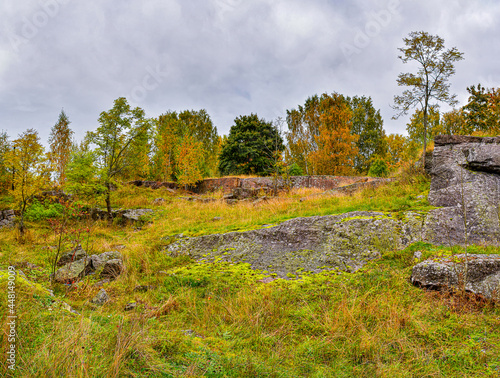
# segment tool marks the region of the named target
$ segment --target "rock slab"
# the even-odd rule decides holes
[[[359,269],[369,261],[380,256],[380,251],[387,249],[402,249],[411,243],[420,240],[422,221],[421,215],[414,213],[407,213],[404,219],[398,219],[390,214],[378,212],[353,212],[340,215],[322,216],[292,219],[277,226],[244,232],[236,232],[181,239],[167,247],[166,252],[173,256],[184,254],[203,261],[212,261],[219,258],[225,261],[249,263],[252,268],[266,271],[282,278],[293,277],[305,271],[314,272],[337,269],[353,272]]]
[[[457,289],[459,290],[463,288],[467,291],[491,300],[500,300],[500,255],[468,254],[458,254],[456,255],[426,260],[414,266],[412,272],[411,280],[413,284],[423,287],[434,289]]]

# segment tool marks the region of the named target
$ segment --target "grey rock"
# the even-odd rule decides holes
[[[435,244],[477,244],[481,243],[498,244],[500,233],[498,204],[500,200],[500,169],[500,138],[487,138],[460,136],[436,136],[435,141],[435,148],[433,154],[433,165],[431,171],[431,186],[428,199],[430,205],[442,207],[429,212],[426,222],[424,239]]]
[[[266,270],[280,277],[287,278],[303,271],[318,272],[325,270],[339,269],[347,271],[356,271],[369,261],[380,256],[380,251],[384,249],[401,249],[420,239],[422,220],[418,214],[408,213],[404,219],[397,219],[388,214],[376,212],[353,212],[347,214],[332,216],[322,216],[292,219],[274,227],[244,232],[236,232],[203,236],[175,241],[165,251],[172,255],[186,254],[198,260],[211,261],[217,257],[227,261],[249,263],[253,269]]]
[[[123,257],[121,253],[117,251],[108,251],[110,252],[106,252],[99,254],[90,256],[91,266],[92,271],[98,271],[103,268],[106,263],[110,260],[118,259],[123,261]]]
[[[104,289],[100,289],[100,290],[97,295],[93,298],[92,298],[90,302],[97,305],[101,306],[108,302],[110,298],[106,291]]]
[[[492,300],[500,300],[500,255],[462,254],[458,255],[450,256],[426,260],[414,266],[411,278],[412,283],[419,286],[435,289],[458,289],[465,288],[466,291],[479,295]]]
[[[240,199],[238,200],[249,198],[257,198],[262,188],[249,188],[237,187],[232,190],[232,195],[234,199]]]
[[[132,209],[130,210],[126,210],[123,214],[123,218],[127,220],[136,222],[141,220],[141,217],[145,216],[149,214],[152,214],[153,210],[149,209]]]
[[[153,200],[153,205],[161,205],[165,203],[167,201],[163,198],[157,198]]]
[[[78,280],[84,276],[86,271],[87,266],[90,262],[90,260],[86,258],[83,258],[76,261],[65,264],[65,265],[57,270],[54,277],[55,281],[59,283],[72,283]]]
[[[111,280],[115,279],[123,272],[124,268],[122,260],[118,259],[113,259],[108,261],[107,261],[104,266],[100,275],[101,280],[102,279],[106,279],[107,278]]]
[[[14,226],[15,217],[15,213],[14,210],[0,210],[0,229],[3,228],[10,228]]]
[[[86,252],[81,246],[82,245],[79,245],[72,250],[63,254],[59,259],[57,263],[57,266],[62,266],[67,264],[71,262],[77,261],[81,259],[87,259],[88,257],[87,253]]]
[[[422,257],[422,252],[420,251],[416,251],[413,256],[415,258],[413,259],[420,260]]]

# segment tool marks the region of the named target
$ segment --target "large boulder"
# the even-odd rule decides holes
[[[129,209],[124,212],[122,216],[125,220],[135,222],[142,220],[141,216],[142,217],[152,214],[153,210],[149,209]]]
[[[117,278],[124,270],[124,268],[123,263],[121,259],[113,259],[106,262],[100,274],[100,278],[103,279],[108,279],[113,280]]]
[[[412,283],[419,286],[434,289],[464,289],[469,292],[473,293],[492,300],[500,300],[500,255],[462,254],[450,256],[426,260],[414,266],[411,278]]]
[[[66,283],[64,284],[72,283],[84,277],[86,273],[86,269],[90,259],[82,258],[82,259],[72,262],[66,264],[55,272],[55,276],[54,278],[56,282],[61,283]]]
[[[500,195],[500,138],[485,138],[465,136],[436,136],[431,173],[432,180],[428,199],[430,204],[442,208],[429,211],[425,224],[425,239],[435,244],[443,244],[448,245],[478,243],[497,244],[500,237],[499,214],[498,207]]]
[[[117,251],[108,251],[110,252],[105,252],[100,254],[92,255],[90,257],[91,264],[90,267],[92,272],[94,271],[98,271],[102,269],[108,261],[116,259],[121,260],[123,260],[123,257],[121,253]]]
[[[267,271],[283,278],[294,276],[304,271],[315,272],[336,269],[347,271],[356,271],[369,261],[380,256],[380,251],[386,249],[401,249],[414,242],[419,240],[422,226],[422,217],[415,213],[407,213],[401,220],[392,215],[379,212],[353,212],[340,215],[298,218],[287,221],[277,226],[244,232],[235,232],[180,239],[167,247],[166,252],[172,255],[186,254],[198,260],[211,261],[217,258],[228,261],[249,263],[252,268]]]

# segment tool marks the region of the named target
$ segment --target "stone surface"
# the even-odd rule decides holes
[[[461,255],[450,256],[426,260],[414,266],[411,278],[412,283],[419,286],[435,289],[451,288],[458,289],[465,288],[465,290],[492,300],[500,300],[500,255],[460,254]]]
[[[67,264],[71,262],[77,261],[81,259],[88,258],[87,254],[79,244],[77,247],[76,247],[72,250],[63,254],[59,259],[57,263],[57,266],[62,266]]]
[[[15,214],[14,210],[0,210],[0,229],[4,228],[9,228],[14,226],[15,218]]]
[[[451,244],[482,243],[497,244],[500,237],[499,217],[500,181],[500,138],[485,138],[461,136],[436,136],[435,141],[435,147],[433,155],[433,165],[431,171],[431,186],[428,199],[431,205],[442,207],[429,212],[425,226],[426,231],[425,239],[435,244]]]
[[[86,271],[87,265],[89,264],[90,260],[86,258],[83,258],[76,261],[71,262],[66,264],[62,267],[57,270],[54,277],[55,281],[59,283],[72,283],[78,280],[84,276]]]
[[[100,278],[103,279],[111,279],[111,280],[115,279],[123,272],[124,268],[122,260],[118,259],[112,259],[108,261],[107,261],[104,266],[100,274]]]
[[[110,298],[106,291],[104,289],[100,289],[100,290],[96,296],[89,301],[92,303],[101,306],[108,302]]]
[[[347,214],[332,216],[322,216],[292,219],[274,227],[244,232],[233,232],[225,234],[217,234],[179,240],[167,247],[166,252],[172,255],[186,254],[198,260],[210,261],[217,257],[227,261],[249,263],[253,269],[265,270],[283,278],[294,276],[304,271],[316,272],[338,268],[347,271],[356,271],[369,261],[380,256],[380,251],[386,248],[401,249],[420,239],[423,218],[417,213],[408,213],[402,220],[387,214],[376,212],[353,212]]]
[[[121,253],[117,251],[108,251],[110,252],[105,252],[100,254],[92,255],[90,256],[91,266],[91,271],[98,271],[103,268],[106,263],[110,260],[118,259],[123,261],[123,257]]]
[[[214,178],[201,180],[194,185],[187,188],[194,193],[201,194],[221,190],[226,193],[231,191],[235,188],[265,188],[270,189],[274,188],[275,183],[272,177],[255,177],[249,178],[226,177],[222,178]],[[285,187],[292,188],[316,188],[324,190],[330,190],[334,188],[361,182],[376,181],[380,178],[369,177],[347,176],[291,176],[286,182],[282,179],[278,179],[278,188],[281,189]],[[177,189],[178,185],[171,182],[162,182],[137,180],[129,182],[129,184],[147,188],[158,189],[162,187],[173,189]]]
[[[134,292],[146,292],[155,288],[154,286],[148,285],[139,285],[134,288]]]
[[[125,220],[132,221],[136,222],[142,220],[141,217],[152,214],[153,210],[149,209],[131,209],[125,211],[122,216]]]
[[[167,201],[163,198],[160,197],[153,200],[153,205],[158,205],[156,206],[164,204]]]
[[[140,221],[142,216],[153,213],[153,209],[113,209],[111,214],[113,219],[116,218],[120,219],[126,222],[128,221],[135,222]],[[89,210],[90,215],[92,219],[97,220],[108,220],[108,214],[106,209],[94,208]]]

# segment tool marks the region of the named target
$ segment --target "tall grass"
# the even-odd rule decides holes
[[[408,280],[413,262],[413,252],[419,248],[427,258],[439,250],[421,243],[399,252],[390,251],[355,274],[329,272],[306,276],[301,280],[278,280],[265,284],[259,281],[264,276],[245,265],[224,263],[199,264],[186,257],[170,257],[160,251],[171,235],[193,235],[250,229],[300,216],[335,214],[356,210],[401,211],[409,210],[424,211],[429,208],[425,198],[429,184],[426,178],[409,175],[405,181],[357,193],[350,197],[305,196],[311,192],[296,192],[255,204],[250,202],[228,205],[221,201],[207,203],[189,202],[170,193],[141,188],[121,188],[115,200],[122,206],[152,207],[155,211],[152,223],[141,228],[97,223],[92,226],[88,248],[92,254],[123,247],[126,270],[118,279],[103,286],[112,299],[100,308],[88,302],[100,290],[94,286],[99,277],[88,277],[76,286],[56,288],[57,299],[73,306],[82,315],[74,315],[61,308],[34,286],[18,286],[19,345],[16,377],[338,377],[497,377],[500,373],[500,310],[496,306],[464,300],[462,304],[445,295],[440,295],[413,287]],[[32,238],[29,244],[17,244],[13,231],[0,231],[0,265],[17,264],[33,282],[47,285],[54,237],[42,223],[31,223]],[[6,330],[6,282],[0,281],[0,319]],[[498,253],[496,248],[474,247],[476,252]],[[138,304],[134,310],[125,312],[125,305],[131,302]],[[156,196],[167,200],[161,205],[151,205]],[[0,375],[9,373],[2,359]],[[40,268],[28,269],[26,262],[36,263]],[[2,348],[7,345],[4,332],[2,336]]]

